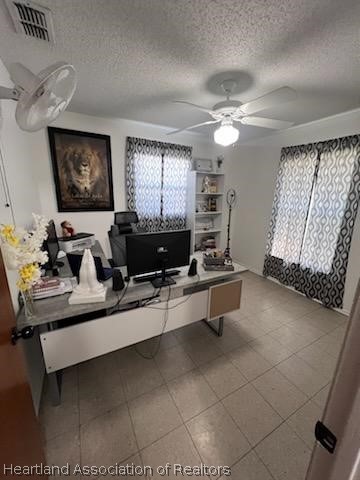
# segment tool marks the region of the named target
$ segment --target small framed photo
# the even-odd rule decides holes
[[[208,211],[208,202],[205,200],[198,200],[196,204],[196,213],[203,213]]]
[[[49,140],[58,207],[58,212],[101,211],[114,211],[111,155],[110,136],[79,131],[48,127]]]
[[[205,159],[197,158],[199,159],[194,159],[193,164],[194,162],[194,169],[197,171],[207,173],[211,173],[213,170],[213,163],[211,159]]]

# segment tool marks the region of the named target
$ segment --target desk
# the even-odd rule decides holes
[[[144,300],[154,297],[155,290],[150,282],[138,283],[130,281],[125,295],[121,301],[121,307],[125,310],[113,312],[114,307],[124,293],[112,291],[112,278],[104,283],[108,288],[105,302],[77,305],[69,305],[68,300],[70,294],[35,301],[35,316],[28,320],[21,310],[16,325],[19,330],[26,326],[38,327],[45,366],[53,392],[54,403],[60,403],[60,391],[58,387],[58,372],[65,368],[110,352],[159,335],[163,329],[164,309],[169,298],[168,320],[164,331],[167,332],[197,321],[207,318],[209,287],[235,279],[247,269],[236,263],[234,271],[206,271],[202,268],[200,257],[195,255],[198,259],[198,277],[187,276],[188,266],[181,268],[179,275],[175,277],[176,285],[162,288],[157,299],[158,303],[144,307]],[[106,259],[98,241],[92,249],[92,253]],[[61,268],[60,276],[69,276],[69,267],[64,257],[65,265]]]

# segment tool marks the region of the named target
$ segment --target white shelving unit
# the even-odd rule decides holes
[[[220,215],[223,213],[220,211],[213,211],[209,212],[196,212],[195,215],[196,217],[205,216]]]
[[[223,195],[222,191],[221,193],[216,192],[218,193],[208,193],[200,192],[196,192],[197,195],[204,196],[218,196]],[[200,175],[206,176],[203,172],[200,172]],[[210,175],[206,175],[208,176]]]
[[[187,228],[191,229],[191,248],[192,252],[199,250],[202,240],[206,237],[214,237],[216,242],[217,247],[221,247],[221,240],[223,217],[223,213],[224,201],[223,197],[224,193],[224,173],[212,172],[190,171],[188,175],[187,204]],[[202,192],[203,181],[206,176],[217,185],[217,191],[213,193]],[[204,211],[208,205],[210,199],[216,199],[216,211]]]
[[[201,230],[195,230],[195,235],[198,235],[205,234],[205,235],[213,233],[217,233],[221,232],[221,229],[210,229],[206,230],[205,229]]]

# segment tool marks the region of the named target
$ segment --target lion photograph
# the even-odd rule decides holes
[[[69,131],[49,127],[49,135],[53,164],[59,211],[113,210],[110,147],[110,140],[108,136]]]

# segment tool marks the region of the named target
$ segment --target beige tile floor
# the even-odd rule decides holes
[[[48,462],[54,464],[109,465],[131,463],[150,466],[155,470],[157,466],[166,464],[232,466],[231,478],[245,480],[304,480],[314,439],[313,434],[314,423],[321,416],[346,326],[347,318],[268,280],[248,272],[243,274],[244,284],[241,310],[226,317],[224,337],[218,338],[201,322],[164,335],[158,355],[152,360],[144,359],[131,347],[68,369],[64,372],[62,405],[52,407],[45,391],[40,417],[45,436]],[[146,355],[154,349],[154,339],[137,346]],[[195,478],[219,478],[215,475]],[[165,478],[154,473],[153,478]],[[166,478],[180,478],[172,474]]]

